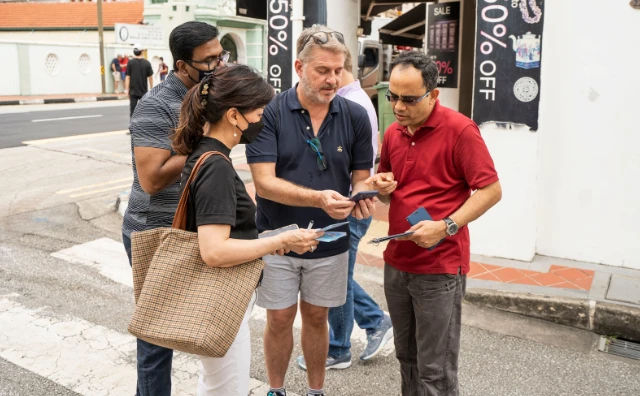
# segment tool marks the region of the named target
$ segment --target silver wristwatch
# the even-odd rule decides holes
[[[448,236],[452,236],[456,234],[458,232],[459,228],[459,226],[449,217],[447,217],[442,220],[445,222],[446,226],[446,233]]]

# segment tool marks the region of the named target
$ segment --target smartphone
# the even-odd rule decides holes
[[[371,190],[367,191],[362,191],[355,194],[349,198],[352,201],[357,202],[364,199],[372,198],[376,196],[377,196],[378,192],[377,190]]]

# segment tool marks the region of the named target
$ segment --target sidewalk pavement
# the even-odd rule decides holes
[[[126,95],[122,94],[81,93],[74,93],[70,94],[37,95],[31,95],[27,96],[23,95],[4,96],[0,96],[0,105],[12,105],[35,104],[66,103],[83,102],[100,101],[124,99],[128,98]]]
[[[531,262],[472,255],[471,269],[467,276],[467,292],[464,300],[470,303],[537,318],[587,330],[605,336],[640,342],[640,270],[536,255]],[[388,233],[388,206],[378,202],[371,226],[360,244],[356,262],[361,265],[383,268],[383,254],[386,243],[376,245],[365,243],[371,239]],[[250,196],[255,196],[255,191],[248,165],[237,160],[233,165],[244,182]],[[123,215],[129,192],[122,192],[118,198],[117,207]]]

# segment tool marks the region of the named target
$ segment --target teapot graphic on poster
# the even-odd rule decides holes
[[[531,32],[527,32],[519,37],[512,35],[508,36],[513,42],[513,49],[516,54],[516,61],[515,63],[517,67],[525,69],[540,68],[540,36],[532,34]]]

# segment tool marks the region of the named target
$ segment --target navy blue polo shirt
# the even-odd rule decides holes
[[[316,161],[317,155],[306,141],[314,137],[312,124],[307,110],[303,108],[299,101],[294,87],[276,96],[265,109],[263,116],[264,127],[255,142],[246,146],[246,155],[249,163],[275,163],[276,176],[301,186],[316,190],[333,190],[345,196],[349,196],[352,170],[368,170],[372,167],[373,155],[371,148],[371,127],[365,108],[338,95],[331,101],[329,111],[320,128],[317,137],[320,141],[327,163],[327,170],[320,170]],[[314,229],[338,222],[319,208],[288,206],[256,196],[257,204],[257,214],[256,223],[259,231],[278,228],[295,222],[300,228],[306,228],[310,220],[314,220]],[[314,252],[299,256],[292,252],[290,256],[308,258],[319,258],[333,256],[349,250],[349,240],[348,236],[331,243],[321,242]],[[335,230],[348,232],[348,226]]]

